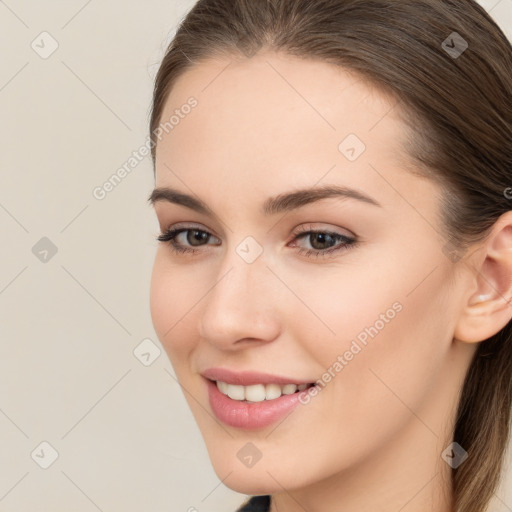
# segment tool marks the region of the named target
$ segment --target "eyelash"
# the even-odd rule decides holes
[[[325,250],[307,249],[299,249],[299,254],[309,257],[317,256],[326,257],[337,252],[349,250],[357,245],[357,240],[338,233],[322,230],[302,230],[295,235],[294,241],[316,234],[323,234],[328,235],[336,241],[340,241],[344,243]],[[181,233],[191,231],[195,231],[213,236],[207,231],[191,227],[185,228],[177,228],[168,230],[157,237],[157,241],[167,243],[171,249],[176,254],[182,254],[186,253],[191,254],[201,252],[201,249],[196,249],[184,248],[175,242],[175,238]]]

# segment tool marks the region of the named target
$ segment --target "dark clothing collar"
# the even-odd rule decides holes
[[[240,508],[235,512],[270,512],[270,496],[254,496]]]

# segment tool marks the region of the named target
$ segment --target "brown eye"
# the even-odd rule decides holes
[[[157,237],[158,241],[167,243],[175,253],[196,253],[200,251],[198,249],[194,249],[191,247],[200,247],[203,245],[208,245],[207,243],[213,235],[205,230],[190,228],[179,228],[175,229],[170,229]],[[186,233],[186,235],[179,240],[180,236]]]
[[[200,230],[187,230],[187,234],[186,239],[188,243],[193,246],[200,246],[201,242],[208,241],[211,235],[210,234]]]
[[[309,235],[310,245],[316,250],[324,250],[332,247],[336,241],[334,237],[327,233],[321,233],[317,232]]]
[[[357,244],[357,240],[338,233],[323,231],[306,231],[295,236],[295,240],[299,240],[303,239],[308,240],[312,249],[299,248],[299,254],[308,256],[328,256],[336,252],[347,250],[353,247]],[[336,242],[341,242],[337,244]]]

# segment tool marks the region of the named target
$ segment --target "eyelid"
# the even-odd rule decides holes
[[[317,222],[315,223],[309,223],[303,224],[293,232],[294,236],[300,233],[312,231],[331,233],[335,234],[349,238],[356,238],[356,235],[348,229],[339,227],[333,228],[325,226],[325,223]],[[337,231],[342,229],[345,233]]]
[[[164,233],[171,230],[175,231],[176,230],[185,229],[203,231],[209,234],[218,239],[219,239],[214,230],[206,227],[200,223],[196,223],[190,222],[191,223],[183,222],[177,222],[179,223],[171,224],[162,230],[163,234]]]

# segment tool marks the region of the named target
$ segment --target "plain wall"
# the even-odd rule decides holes
[[[154,75],[177,23],[194,2],[173,0],[133,1],[12,1],[0,2],[0,111],[1,143],[0,231],[2,238],[0,281],[0,512],[188,511],[209,512],[234,511],[245,497],[226,488],[214,474],[201,436],[167,358],[153,330],[149,307],[149,284],[158,231],[156,217],[146,201],[154,183],[150,157],[143,158],[102,200],[95,197],[93,191],[104,184],[147,140],[149,113]],[[512,0],[481,1],[507,33],[512,38]],[[512,474],[508,474],[492,512],[512,511]],[[152,363],[146,366],[136,356],[138,346],[145,340],[139,351],[149,352]],[[53,449],[59,456],[46,470],[41,467],[52,462]],[[59,47],[49,56],[53,44]]]

